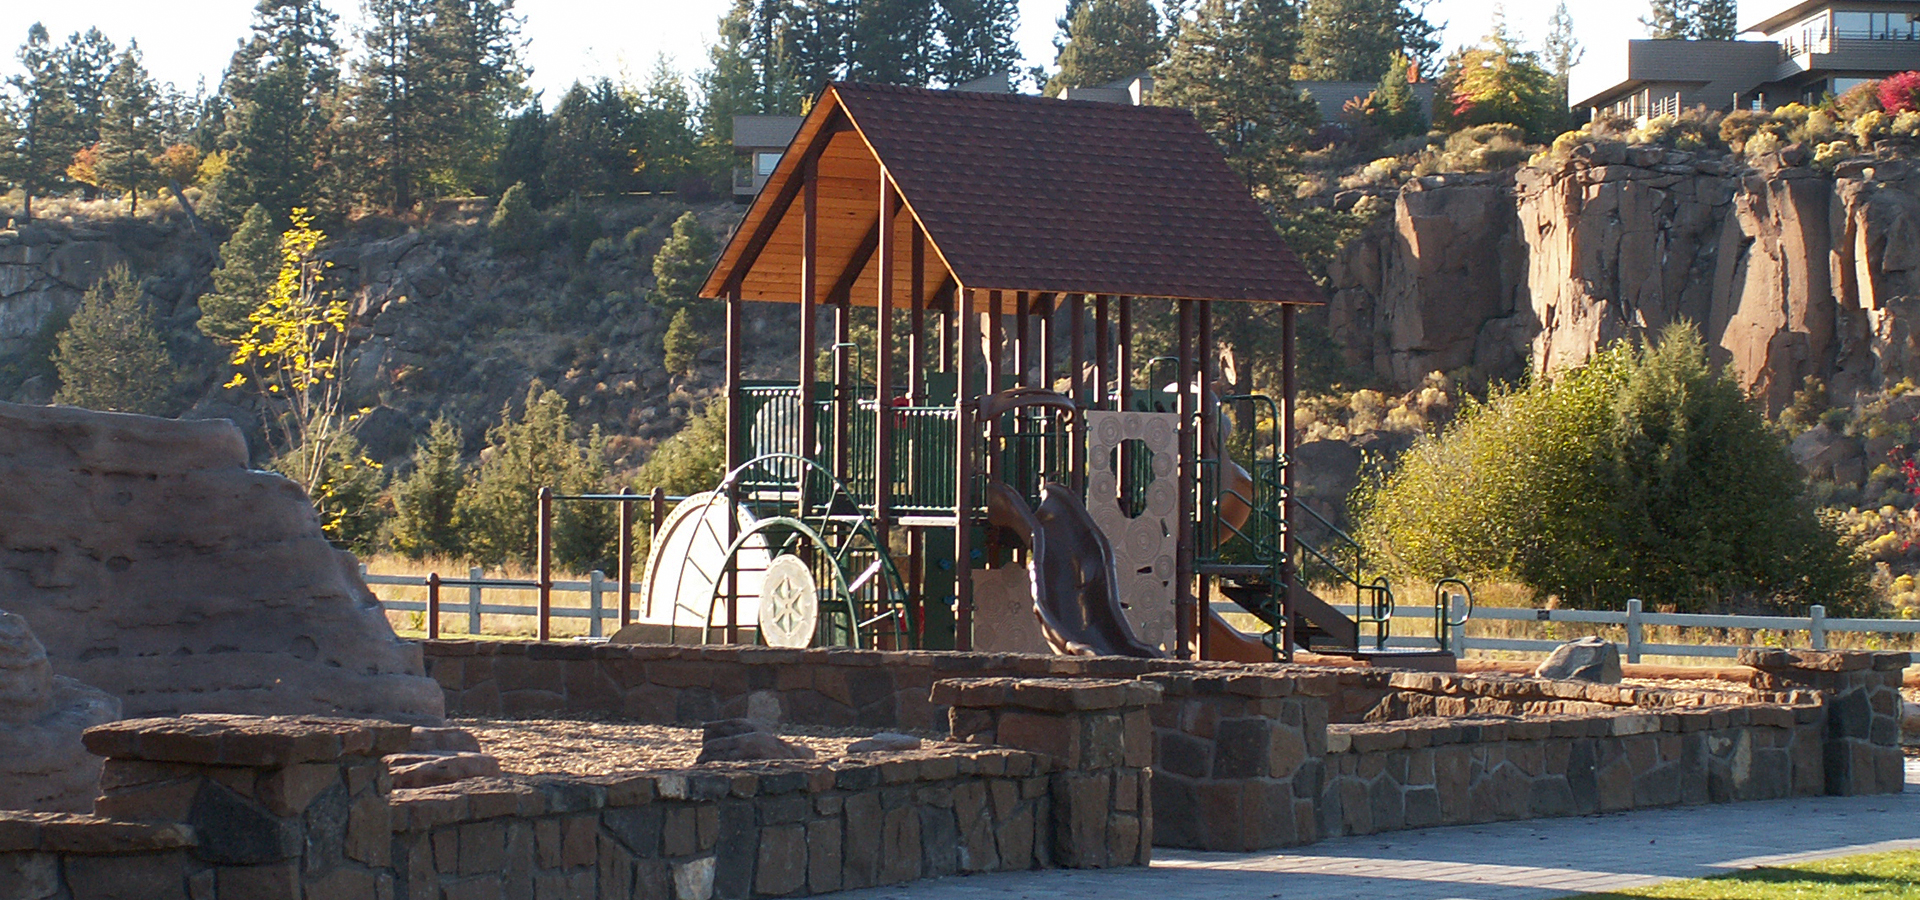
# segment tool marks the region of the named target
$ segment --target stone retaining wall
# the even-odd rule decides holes
[[[1330,726],[1327,733],[1326,778],[1319,804],[1321,832],[1326,835],[1364,834],[1397,829],[1608,812],[1650,807],[1815,795],[1827,792],[1823,766],[1823,706],[1815,704],[1793,706],[1767,704],[1504,718],[1420,718],[1391,723]]]
[[[710,764],[687,770],[593,777],[471,779],[442,787],[394,791],[381,757],[406,749],[409,726],[339,719],[208,716],[118,721],[87,732],[87,747],[107,759],[95,817],[0,811],[0,898],[131,898],[167,900],[594,898],[699,900],[803,895],[949,874],[1034,868],[1144,865],[1150,860],[1152,821],[1145,707],[1160,698],[1157,686],[1135,682],[1084,679],[939,682],[948,704],[963,696],[989,702],[986,725],[962,736],[981,746],[818,761]]]

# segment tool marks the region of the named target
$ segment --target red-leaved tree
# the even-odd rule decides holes
[[[1879,98],[1883,109],[1890,114],[1920,110],[1920,71],[1907,71],[1886,77],[1879,84]]]

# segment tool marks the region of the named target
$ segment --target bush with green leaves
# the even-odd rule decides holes
[[[1395,470],[1355,493],[1362,534],[1403,574],[1427,578],[1450,574],[1513,580],[1572,605],[1616,608],[1632,596],[1661,608],[1701,611],[1741,608],[1796,609],[1815,602],[1848,614],[1868,609],[1868,571],[1806,500],[1804,479],[1760,411],[1727,374],[1714,370],[1692,326],[1671,325],[1650,345],[1615,344],[1582,366],[1468,406],[1439,437],[1423,439],[1402,456]]]
[[[142,291],[125,266],[114,268],[89,290],[57,339],[51,360],[60,383],[54,399],[59,403],[93,409],[159,415],[169,410],[169,397],[181,376],[142,299]]]
[[[460,494],[456,513],[464,529],[468,556],[484,566],[511,561],[527,564],[535,559],[537,536],[537,491],[546,486],[563,495],[605,491],[609,479],[602,436],[597,427],[582,436],[572,420],[564,397],[535,380],[529,389],[518,418],[510,405],[502,409],[502,422],[488,431],[488,445],[469,484]],[[555,504],[553,552],[557,563],[579,570],[598,568],[605,571],[612,565],[618,528],[616,511],[607,503],[564,502]]]
[[[687,496],[715,488],[726,474],[726,403],[721,399],[710,402],[691,418],[683,429],[659,443],[634,476],[633,483],[640,493],[650,493],[656,486],[671,496]],[[642,521],[636,523],[634,534],[637,556],[645,556],[649,538],[647,524]]]
[[[317,474],[310,496],[325,535],[335,546],[358,553],[368,553],[377,549],[376,540],[391,513],[381,496],[387,480],[383,466],[366,456],[358,440],[349,433],[331,441],[304,444],[272,460],[268,467],[298,483]],[[310,458],[316,451],[324,455],[317,463]]]
[[[488,225],[489,237],[496,253],[505,254],[528,254],[539,250],[541,242],[541,224],[525,184],[516,182],[503,193]]]

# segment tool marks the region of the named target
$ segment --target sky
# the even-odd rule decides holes
[[[688,74],[703,66],[718,20],[729,0],[519,0],[515,8],[524,18],[525,59],[533,69],[533,86],[552,101],[573,81],[606,77],[642,80],[663,54],[674,67]],[[247,32],[254,0],[180,0],[171,4],[143,0],[0,0],[0,63],[0,73],[17,72],[12,53],[35,20],[44,23],[57,41],[75,31],[96,26],[118,43],[137,37],[150,72],[190,93],[202,77],[212,91],[236,44]],[[1445,23],[1444,39],[1448,48],[1473,42],[1487,31],[1497,8],[1503,8],[1510,26],[1535,48],[1546,33],[1553,2],[1543,0],[1432,0],[1426,12],[1431,20]],[[1646,12],[1647,0],[1568,0],[1577,36],[1592,53],[1644,35],[1638,20]],[[1017,37],[1028,65],[1053,63],[1055,22],[1065,0],[1021,0],[1021,22]],[[357,21],[358,0],[327,0],[346,26]],[[1779,4],[1743,2],[1743,22],[1756,7]]]

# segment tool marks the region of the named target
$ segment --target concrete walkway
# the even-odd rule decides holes
[[[1584,817],[1428,829],[1331,840],[1287,851],[1235,854],[1156,849],[1150,870],[1047,871],[948,878],[837,894],[835,900],[1018,900],[1022,898],[1083,898],[1087,900],[1267,900],[1537,900],[1723,873],[1730,870],[1887,850],[1920,849],[1920,765],[1908,760],[1906,794],[1869,797],[1800,799],[1690,807]]]

